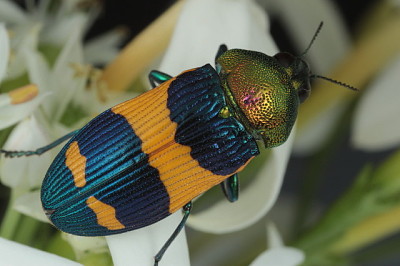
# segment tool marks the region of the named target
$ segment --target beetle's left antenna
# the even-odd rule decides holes
[[[30,151],[11,151],[0,149],[0,154],[4,154],[6,158],[7,157],[11,158],[16,157],[29,156],[36,155],[40,155],[57,146],[63,142],[71,138],[76,135],[79,131],[79,129],[69,133],[64,136],[63,136],[51,143],[43,147]]]
[[[311,47],[316,39],[316,38],[321,30],[321,29],[323,25],[323,21],[321,21],[315,33],[314,34],[314,35],[308,46],[304,51],[299,57],[303,57],[308,51]]]
[[[313,78],[317,78],[325,80],[343,87],[347,88],[351,90],[358,91],[358,89],[352,86],[342,82],[329,78],[324,76],[313,74],[312,74],[308,77]],[[303,57],[309,50],[313,44],[322,28],[323,24],[323,21],[321,21],[313,37],[308,46],[304,51],[299,57]]]

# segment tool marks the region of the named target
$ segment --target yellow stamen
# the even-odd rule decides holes
[[[166,49],[171,37],[179,14],[184,2],[183,0],[177,2],[136,37],[123,49],[116,59],[107,66],[104,71],[101,79],[110,90],[119,91],[126,89],[136,77],[144,71],[150,63],[160,56],[165,49]]]
[[[38,87],[34,84],[30,84],[13,90],[9,92],[8,93],[9,96],[11,100],[11,104],[20,104],[29,101],[37,96],[39,92]]]

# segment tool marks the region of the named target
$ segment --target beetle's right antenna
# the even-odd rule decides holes
[[[324,76],[313,74],[308,77],[313,78],[317,78],[325,80],[338,85],[349,89],[355,91],[360,91],[357,88],[342,82],[329,78]]]
[[[308,51],[311,47],[319,33],[320,32],[323,25],[323,21],[321,21],[313,37],[308,46],[305,50],[299,57],[303,57]]]

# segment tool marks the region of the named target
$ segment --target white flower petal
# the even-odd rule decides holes
[[[118,45],[120,45],[124,36],[124,32],[120,29],[116,29],[108,32],[97,37],[87,42],[84,47],[84,57],[86,61],[90,63],[96,65],[101,64],[105,64],[111,61],[119,53],[119,49]]]
[[[279,248],[283,246],[284,246],[283,241],[274,223],[271,222],[267,224],[267,229],[268,247],[271,248]]]
[[[64,15],[70,14],[70,13],[74,12],[81,2],[81,0],[72,0],[68,1],[63,1],[60,3],[61,5],[59,12],[63,14]]]
[[[108,251],[107,244],[107,243],[104,237],[86,237],[73,235],[65,233],[63,233],[62,236],[72,247],[75,253],[77,260],[78,260],[86,255],[86,254],[91,253],[101,253],[106,252]]]
[[[323,110],[318,113],[310,122],[301,129],[297,130],[294,144],[293,149],[294,154],[303,155],[308,155],[313,153],[317,151],[324,143],[331,134],[332,131],[336,125],[348,103],[347,101],[334,101],[336,102],[331,102],[331,104]]]
[[[298,249],[284,246],[282,239],[274,223],[270,222],[267,225],[267,233],[268,245],[269,249],[264,252],[255,259],[250,265],[253,266],[293,266],[300,265],[304,261],[305,257],[304,252]]]
[[[287,247],[283,247],[281,248],[271,249],[264,252],[253,261],[249,266],[293,266],[300,265],[304,261],[305,257],[304,253],[298,249]]]
[[[63,44],[67,42],[73,32],[78,31],[83,32],[84,26],[87,20],[87,16],[82,13],[74,13],[59,19],[53,20],[49,20],[44,31],[43,32],[41,42],[44,42],[54,44],[58,46],[62,46]]]
[[[115,266],[142,265],[140,266],[153,265],[154,263],[154,257],[164,244],[182,219],[182,214],[178,212],[152,225],[133,231],[117,235],[107,236],[106,239],[108,243],[113,260]],[[183,229],[167,250],[160,264],[161,265],[185,266],[190,265],[186,239],[184,230]]]
[[[3,79],[4,75],[5,76],[8,63],[9,53],[10,53],[9,42],[8,34],[4,24],[2,22],[0,25],[0,84]],[[1,10],[1,6],[0,4],[0,8]]]
[[[179,18],[171,41],[159,69],[174,76],[186,69],[201,66],[207,63],[213,63],[217,50],[221,44],[227,44],[228,48],[240,48],[260,51],[269,54],[275,54],[277,49],[272,39],[268,34],[268,25],[266,20],[266,16],[254,1],[244,0],[239,0],[235,1],[229,0],[205,0],[199,1],[189,0],[184,5],[181,16]]]
[[[44,107],[46,111],[53,121],[58,121],[61,117],[74,95],[81,89],[82,89],[86,81],[85,77],[78,76],[73,66],[83,64],[82,31],[81,21],[77,20],[74,25],[73,30],[69,32],[69,37],[55,63],[52,73],[51,85],[54,93],[54,100]]]
[[[93,24],[95,20],[101,12],[101,5],[96,5],[96,3],[90,3],[86,7],[82,7],[82,0],[71,0],[67,1],[62,1],[58,10],[58,12],[55,18],[56,20],[61,21],[60,25],[65,24],[62,21],[71,17],[71,15],[76,15],[78,14],[84,16],[84,22],[83,26],[84,26],[83,32],[86,33]],[[82,12],[84,8],[85,12]],[[65,25],[64,28],[68,28]]]
[[[5,107],[7,108],[11,103],[11,98],[8,93],[3,93],[1,94],[0,95],[0,108],[4,108]]]
[[[7,70],[7,79],[15,78],[25,73],[26,68],[25,49],[37,50],[39,35],[42,25],[38,23],[31,24],[24,24],[14,29],[13,36],[10,40],[11,42],[11,46],[13,50],[14,56],[10,57],[10,61]]]
[[[2,106],[0,109],[0,129],[3,129],[8,127],[14,124],[31,114],[36,109],[38,105],[42,103],[43,101],[50,94],[39,94],[39,95],[32,99],[32,100],[19,104],[13,104]]]
[[[56,61],[54,68],[54,74],[61,77],[67,73],[64,72],[71,72],[70,75],[73,74],[71,67],[71,63],[78,64],[83,64],[82,31],[82,23],[79,19],[73,22],[72,32],[70,28],[68,37],[69,37]]]
[[[23,11],[15,2],[11,1],[6,1],[2,0],[1,2],[0,0],[0,21],[2,21],[8,23],[24,23],[27,21],[27,17]]]
[[[311,40],[312,35],[321,21],[323,21],[324,25],[317,38],[316,42],[308,52],[307,55],[311,63],[311,70],[315,73],[325,73],[331,69],[346,53],[350,47],[350,37],[343,19],[335,6],[332,2],[327,0],[319,1],[310,0],[296,1],[269,0],[264,2],[267,10],[277,17],[284,25],[298,48],[300,53],[306,49]]]
[[[400,106],[398,100],[400,97],[399,83],[400,85],[400,55],[398,55],[392,63],[382,71],[380,75],[371,85],[362,97],[355,111],[352,133],[352,143],[357,148],[368,151],[378,151],[394,147],[400,145],[400,122],[399,118],[400,110]]]
[[[50,92],[51,90],[49,80],[49,76],[51,79],[51,74],[47,63],[43,56],[38,51],[31,49],[27,48],[23,50],[27,66],[27,70],[29,77],[30,81],[38,86],[42,92]]]
[[[4,184],[12,188],[18,187],[33,188],[40,187],[42,180],[53,158],[55,151],[50,151],[40,156],[35,156],[15,158],[7,158],[1,157],[0,162],[1,167],[0,169],[1,179]],[[15,127],[3,147],[6,150],[34,150],[50,143],[50,139],[46,134],[42,127],[32,115],[31,117],[23,121]]]
[[[28,265],[32,266],[53,265],[59,265],[57,266],[68,265],[72,266],[75,265],[82,265],[80,264],[61,257],[36,249],[2,238],[0,238],[0,244],[1,264],[9,266],[19,266]]]
[[[37,190],[36,191],[30,192],[23,195],[17,198],[14,204],[13,208],[19,212],[34,218],[40,221],[48,223],[50,222],[49,220],[44,213],[41,202],[40,197],[40,192],[41,191]]]
[[[275,202],[281,187],[293,140],[293,131],[287,142],[279,147],[272,149],[271,154],[260,171],[251,182],[246,189],[242,190],[239,196],[239,200],[233,204],[225,200],[219,202],[204,211],[200,213],[191,215],[188,220],[188,224],[195,229],[213,233],[226,233],[239,230],[249,226],[255,223],[267,213]],[[247,167],[251,167],[250,163]]]

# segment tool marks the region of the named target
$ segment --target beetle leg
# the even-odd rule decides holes
[[[150,83],[152,87],[153,88],[157,87],[157,86],[166,81],[172,78],[173,77],[167,74],[156,70],[152,70],[149,74],[148,76]]]
[[[238,200],[239,192],[239,183],[238,176],[239,175],[235,174],[226,179],[221,183],[221,187],[226,197],[230,202],[234,202]]]
[[[63,142],[73,137],[79,130],[76,130],[71,132],[49,144],[45,146],[32,151],[8,151],[1,149],[0,150],[0,154],[2,153],[7,157],[13,158],[14,157],[18,157],[36,155],[40,155],[57,146]]]
[[[228,50],[227,46],[225,44],[221,44],[219,47],[219,48],[216,55],[215,60],[217,60],[222,54]]]
[[[189,217],[192,207],[192,202],[188,202],[183,208],[184,215],[181,221],[177,227],[169,238],[160,250],[155,256],[154,266],[157,266],[159,261],[163,258],[162,257],[170,245],[177,236],[181,230],[182,230],[186,223],[188,217]]]
[[[222,54],[228,50],[227,46],[225,44],[221,44],[219,47],[219,48],[215,57],[215,64],[217,73],[220,73],[221,67],[217,61],[217,60]]]

